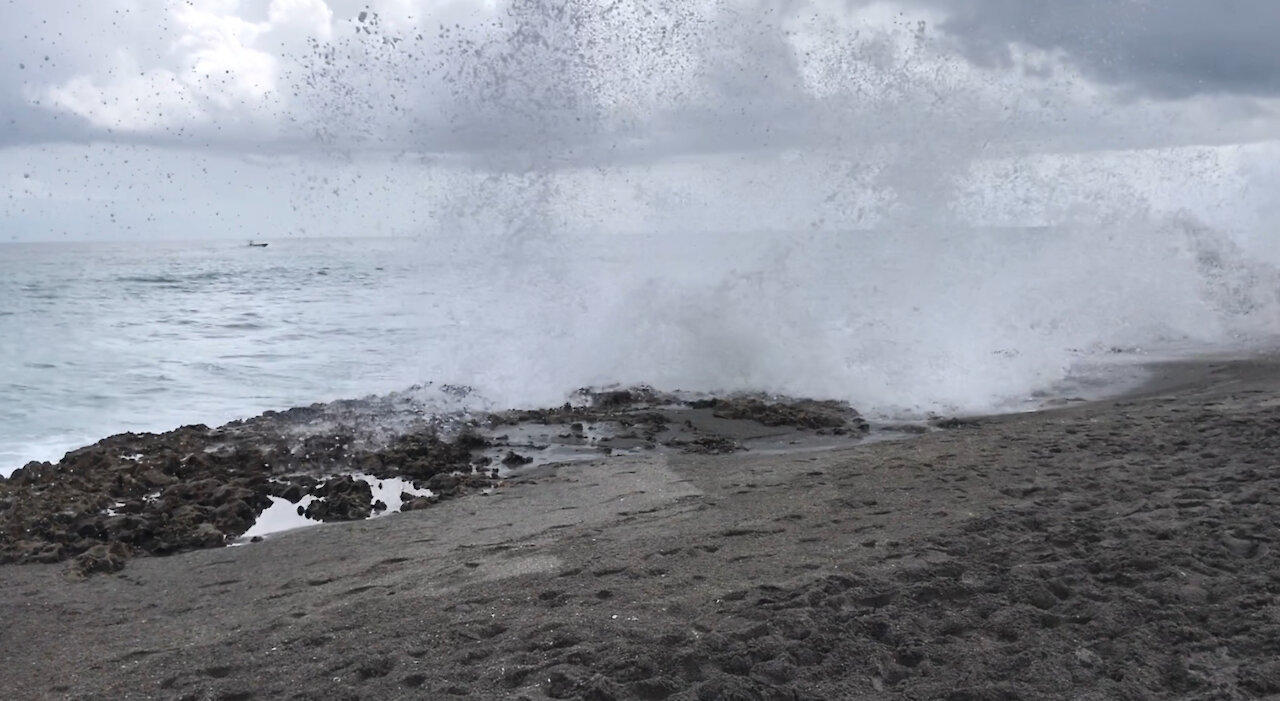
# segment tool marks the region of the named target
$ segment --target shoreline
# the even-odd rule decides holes
[[[865,407],[850,405],[878,426],[924,423],[929,419],[947,416],[981,416],[1024,413],[1074,403],[1100,401],[1139,391],[1151,380],[1145,370],[1167,363],[1191,362],[1211,356],[1201,353],[1190,355],[1193,360],[1148,360],[1141,356],[1121,356],[1119,362],[1097,362],[1080,366],[1071,374],[1051,386],[1019,399],[1009,398],[995,402],[989,410],[928,412],[918,409],[899,409],[891,411],[868,411]],[[150,426],[123,426],[113,433],[102,432],[92,435],[81,431],[77,440],[48,437],[33,440],[40,448],[23,452],[0,453],[8,460],[0,465],[0,481],[29,462],[57,463],[67,454],[93,445],[103,438],[123,434],[165,434],[178,427],[175,421]],[[238,412],[222,412],[220,420],[208,424],[207,417],[192,417],[192,425],[208,425],[219,426],[241,424],[266,416],[288,415],[289,411],[331,406],[399,404],[394,410],[407,415],[412,388],[408,391],[395,391],[384,394],[320,401],[288,408],[266,408],[261,414],[246,416]],[[770,396],[788,402],[788,397],[760,392],[745,392],[722,394],[684,391],[679,389],[661,392],[672,397],[701,397]],[[473,413],[502,413],[516,410],[501,410],[439,407],[440,416]],[[1247,351],[1223,352],[1221,357],[1248,358],[1258,354]],[[418,415],[433,409],[417,406]],[[403,420],[403,415],[388,418]]]
[[[1156,363],[1149,383],[1120,397],[1029,412],[968,418],[910,439],[788,454],[640,454],[524,470],[487,496],[472,496],[389,518],[304,528],[248,546],[133,559],[122,571],[75,582],[58,564],[1,565],[0,611],[7,623],[0,640],[10,657],[0,688],[10,698],[401,698],[428,697],[632,699],[753,698],[1254,698],[1280,692],[1280,532],[1273,517],[1280,500],[1280,361],[1270,355]]]
[[[259,541],[280,531],[332,521],[359,521],[404,511],[426,509],[451,498],[490,494],[512,477],[532,468],[630,455],[680,453],[719,454],[753,450],[779,454],[801,449],[845,447],[865,442],[874,430],[854,409],[839,402],[743,395],[727,399],[681,396],[639,387],[578,392],[575,402],[548,409],[427,415],[405,394],[315,404],[230,422],[217,428],[191,424],[161,434],[121,433],[69,452],[57,463],[29,463],[0,482],[0,564],[70,562],[73,576],[118,572],[135,555],[166,556],[190,550]]]

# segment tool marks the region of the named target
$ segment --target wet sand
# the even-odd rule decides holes
[[[635,455],[526,470],[493,492],[386,518],[313,527],[244,546],[134,559],[119,573],[75,581],[61,564],[0,566],[0,698],[378,699],[394,698],[737,699],[1245,699],[1280,694],[1280,361],[1266,358],[1162,364],[1152,383],[1133,396],[1033,413],[968,420],[914,438],[817,452]]]

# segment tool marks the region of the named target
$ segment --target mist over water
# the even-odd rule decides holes
[[[1048,54],[1018,53],[1013,66],[981,69],[960,59],[926,13],[912,18],[878,4],[773,2],[647,3],[540,2],[513,0],[483,19],[451,24],[426,37],[413,25],[370,14],[354,19],[354,35],[316,46],[304,86],[314,98],[313,132],[331,153],[390,151],[416,158],[424,237],[459,266],[470,268],[509,301],[483,314],[502,325],[505,342],[496,347],[463,346],[423,368],[429,377],[463,378],[504,404],[547,403],[580,385],[647,382],[663,387],[716,391],[755,390],[846,399],[869,412],[889,414],[1006,409],[1119,351],[1262,344],[1280,329],[1280,247],[1236,153],[1206,148],[1080,151],[1078,136],[1112,121],[1097,89]]]
[[[661,387],[723,392],[748,390],[847,399],[870,413],[897,416],[939,412],[1005,410],[1027,407],[1025,400],[1095,362],[1112,362],[1117,349],[1130,353],[1257,343],[1274,320],[1274,270],[1214,251],[1203,258],[1180,248],[1196,230],[1172,221],[1162,228],[965,230],[942,233],[932,230],[703,235],[677,233],[622,236],[577,246],[575,254],[543,263],[531,257],[519,269],[525,280],[510,280],[510,302],[480,314],[501,329],[501,344],[443,355],[471,367],[432,369],[444,376],[463,377],[503,404],[550,403],[562,400],[565,388],[612,383],[651,383]],[[1101,248],[1112,254],[1098,261]]]

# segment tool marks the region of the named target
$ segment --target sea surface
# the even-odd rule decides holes
[[[212,426],[269,410],[414,388],[429,410],[445,385],[472,388],[468,402],[478,408],[552,405],[582,386],[648,383],[661,389],[715,392],[752,391],[843,399],[872,416],[1021,410],[1050,395],[1077,395],[1134,382],[1133,363],[1163,348],[1242,344],[1242,330],[1276,330],[1279,287],[1274,269],[1217,255],[1210,261],[1177,243],[1185,234],[1162,228],[1136,240],[1131,256],[1097,256],[1099,232],[1032,230],[734,234],[569,234],[424,238],[277,239],[258,249],[241,241],[0,244],[0,475],[33,460],[56,460],[66,451],[121,431],[160,431],[195,422]]]
[[[433,330],[421,261],[404,256],[405,241],[372,240],[275,240],[266,248],[250,248],[242,242],[42,243],[0,245],[0,472],[6,473],[30,459],[56,459],[66,450],[123,430],[165,430],[187,423],[216,424],[269,409],[402,388],[413,382],[412,359]]]
[[[874,419],[1025,410],[1052,398],[1093,395],[1131,385],[1138,364],[1169,355],[1277,346],[1280,329],[1277,143],[1230,144],[1232,129],[1177,101],[1130,100],[1047,55],[985,65],[961,54],[947,24],[929,13],[887,11],[885,3],[804,3],[743,9],[738,3],[659,3],[655,8],[525,1],[455,15],[454,3],[436,3],[444,14],[275,12],[235,54],[254,70],[208,72],[205,41],[174,40],[191,58],[173,81],[150,69],[139,79],[54,83],[57,55],[26,71],[30,95],[79,126],[27,143],[15,138],[0,163],[0,297],[0,474],[120,431],[159,431],[329,400],[412,389],[422,411],[552,405],[583,387],[646,383],[662,390],[763,393],[844,400]],[[175,9],[174,32],[215,16]]]

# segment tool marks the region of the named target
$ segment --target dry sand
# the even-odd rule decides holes
[[[740,699],[1242,699],[1280,696],[1280,470],[1280,365],[1274,358],[1165,365],[1143,395],[1034,413],[981,419],[907,440],[810,453],[630,457],[532,470],[493,494],[366,522],[317,526],[244,546],[135,560],[119,574],[72,581],[62,565],[0,566],[0,698],[377,699],[399,698]]]

